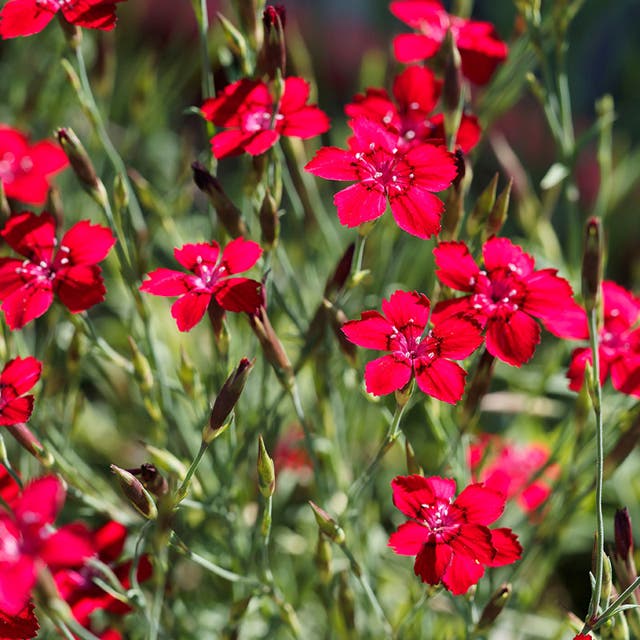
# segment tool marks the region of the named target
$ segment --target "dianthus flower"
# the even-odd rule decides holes
[[[508,528],[489,529],[488,525],[498,519],[504,510],[506,496],[479,483],[468,485],[455,500],[456,482],[452,479],[411,475],[396,477],[392,482],[394,504],[409,520],[400,526],[389,538],[388,545],[399,555],[415,555],[414,573],[426,583],[436,585],[441,584],[455,595],[462,595],[483,576],[486,567],[496,567],[513,563],[521,557],[522,549],[515,534]]]
[[[43,315],[52,304],[54,295],[73,313],[84,311],[103,300],[106,292],[98,263],[104,259],[116,240],[108,228],[85,221],[78,222],[66,232],[59,244],[55,234],[55,222],[53,216],[47,212],[37,215],[31,212],[24,212],[10,217],[0,234],[10,247],[24,259],[0,257],[0,298],[7,323],[10,329],[19,329],[32,320]]]
[[[214,98],[206,100],[201,109],[204,117],[220,127],[229,129],[216,134],[211,140],[213,154],[218,159],[246,152],[255,156],[263,153],[273,146],[282,135],[306,139],[325,132],[330,128],[329,120],[324,112],[315,105],[306,104],[309,97],[309,85],[303,78],[289,77],[284,80],[284,92],[279,103],[275,104],[266,83],[259,80],[242,79],[226,87]]]
[[[365,117],[399,133],[398,145],[408,148],[424,142],[438,142],[443,143],[445,138],[442,114],[431,115],[441,93],[442,82],[437,80],[429,68],[418,66],[411,66],[395,77],[393,85],[394,101],[384,89],[372,88],[367,89],[365,94],[357,94],[351,103],[345,106],[345,113],[353,118]],[[475,116],[463,114],[457,134],[456,143],[463,152],[467,153],[477,144],[481,135],[480,124]]]
[[[11,512],[0,510],[0,610],[10,615],[17,615],[24,609],[28,602],[39,571],[46,566],[53,570],[65,567],[80,567],[85,559],[93,554],[93,548],[87,539],[85,527],[74,524],[66,525],[56,530],[52,525],[65,500],[65,490],[60,480],[54,476],[46,476],[30,482],[13,504]]]
[[[25,395],[39,380],[43,364],[31,356],[26,358],[14,358],[7,363],[0,374],[0,426],[11,425],[27,421],[30,417],[33,409],[34,399],[32,395]]]
[[[420,144],[408,149],[398,146],[398,134],[388,130],[382,125],[360,116],[351,123],[354,135],[349,141],[349,149],[345,150],[334,147],[322,147],[305,167],[306,171],[323,178],[358,182],[335,194],[334,201],[341,224],[350,227],[355,227],[379,217],[385,212],[388,198],[394,219],[400,228],[415,236],[426,239],[439,232],[441,215],[444,209],[443,203],[432,193],[448,188],[457,175],[456,158],[442,147],[429,144]]]
[[[66,21],[79,27],[96,29],[108,31],[115,27],[116,19],[116,3],[125,0],[9,0],[0,12],[0,36],[6,39],[21,36],[26,36],[41,32],[59,11]]]
[[[61,597],[70,606],[75,619],[84,627],[91,629],[91,614],[98,610],[121,615],[128,613],[131,609],[129,605],[115,598],[96,584],[92,579],[100,575],[100,571],[89,566],[85,566],[75,569],[62,569],[53,575]],[[128,532],[125,526],[115,521],[110,521],[98,530],[91,533],[91,540],[99,561],[108,566],[121,584],[124,592],[131,587],[130,574],[132,561],[117,562],[122,553]],[[142,583],[151,576],[152,568],[147,555],[142,555],[137,570],[137,580]]]
[[[459,317],[449,317],[425,333],[429,316],[430,302],[425,295],[414,292],[395,291],[388,300],[382,302],[382,314],[376,311],[366,311],[361,314],[361,319],[347,322],[343,325],[342,330],[349,340],[362,347],[392,352],[368,363],[365,369],[365,382],[367,391],[375,395],[384,395],[403,388],[415,376],[417,385],[424,393],[449,403],[456,403],[463,394],[466,371],[451,359],[464,359],[482,343],[480,328],[475,322]]]
[[[468,295],[439,303],[434,310],[434,322],[454,314],[468,315],[486,327],[486,347],[490,354],[514,366],[520,366],[531,358],[540,339],[540,328],[534,318],[538,318],[551,333],[558,336],[579,335],[582,327],[580,320],[584,313],[574,300],[570,284],[553,269],[534,270],[534,258],[505,238],[492,237],[482,247],[484,269],[477,265],[464,242],[442,242],[433,250],[437,267],[436,274],[443,284]]]
[[[263,301],[260,282],[246,278],[229,277],[253,267],[263,252],[257,243],[239,237],[227,244],[222,253],[218,242],[190,244],[174,250],[175,259],[191,273],[186,273],[164,268],[160,268],[148,274],[149,279],[142,283],[140,289],[145,292],[160,296],[179,296],[177,301],[172,305],[171,314],[176,320],[179,331],[189,331],[201,320],[210,304],[214,301],[226,311],[254,313]]]
[[[431,58],[437,54],[448,30],[452,35],[455,43],[460,52],[462,72],[464,76],[474,83],[483,85],[487,83],[498,65],[506,59],[508,51],[507,45],[499,38],[494,26],[490,23],[461,18],[447,13],[439,0],[397,0],[390,3],[390,10],[399,19],[420,33],[414,34],[401,34],[394,39],[394,50],[396,58],[403,63],[415,62]]]
[[[610,373],[613,387],[623,393],[640,398],[640,329],[637,324],[640,317],[640,299],[612,281],[603,281],[602,286],[604,320],[603,325],[599,330],[600,383],[603,384]],[[587,347],[580,347],[573,352],[567,375],[570,389],[579,391],[583,383],[586,363],[592,363],[591,349]],[[580,325],[581,332],[579,336],[572,335],[568,337],[588,338],[588,330],[585,312]]]
[[[484,434],[469,447],[469,464],[474,479],[481,481],[487,486],[504,494],[508,500],[515,497],[522,510],[528,513],[536,510],[546,501],[551,492],[550,482],[556,474],[557,466],[550,466],[539,479],[532,481],[533,476],[541,470],[549,459],[549,448],[540,442],[524,445],[507,442],[498,436]]]
[[[27,137],[21,132],[6,125],[0,125],[0,181],[7,197],[26,203],[39,206],[45,203],[49,187],[49,178],[67,167],[69,163],[64,151],[55,143],[45,140],[30,144]]]

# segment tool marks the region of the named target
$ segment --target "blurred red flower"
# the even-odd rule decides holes
[[[342,330],[350,341],[362,347],[392,352],[368,363],[365,369],[365,380],[367,391],[376,395],[384,395],[403,388],[415,376],[418,387],[425,393],[445,402],[456,403],[463,394],[466,371],[451,359],[464,359],[482,343],[479,325],[468,319],[452,316],[437,324],[423,336],[429,318],[430,302],[425,295],[414,292],[406,292],[398,290],[382,303],[383,315],[376,311],[366,311],[361,314],[361,319],[345,323]]]
[[[397,0],[390,3],[390,10],[399,19],[420,33],[414,34],[401,34],[394,39],[394,50],[396,58],[403,63],[415,62],[435,57],[448,31],[450,31],[461,56],[462,74],[471,81],[479,85],[485,84],[489,81],[497,66],[507,58],[508,47],[499,37],[494,26],[490,23],[461,18],[448,14],[439,0]]]
[[[522,548],[513,532],[506,528],[489,529],[488,525],[498,519],[504,510],[506,496],[479,483],[468,485],[454,501],[456,486],[455,480],[438,477],[424,477],[416,474],[408,476],[398,476],[392,482],[394,504],[409,520],[400,526],[389,538],[388,545],[401,555],[415,555],[414,573],[426,583],[436,585],[440,583],[454,595],[462,595],[483,576],[486,567],[496,567],[513,563],[521,557]]]
[[[6,125],[0,125],[0,181],[7,197],[26,203],[39,206],[45,203],[48,191],[50,177],[66,168],[69,163],[64,151],[55,143],[45,140],[30,145],[27,137],[21,132]]]
[[[201,109],[205,118],[219,127],[224,127],[228,129],[215,135],[211,140],[213,154],[217,159],[240,154],[244,152],[254,155],[262,154],[276,143],[281,136],[290,136],[305,139],[321,134],[330,128],[329,120],[324,112],[315,105],[308,105],[309,85],[303,78],[289,77],[284,80],[284,91],[280,102],[275,104],[267,84],[258,80],[243,79],[229,85],[214,98],[206,100]]]
[[[466,296],[441,302],[434,308],[434,323],[452,315],[462,314],[470,316],[486,327],[486,349],[494,356],[514,366],[520,366],[531,358],[540,339],[540,329],[534,318],[538,318],[552,334],[563,337],[580,335],[584,313],[574,300],[571,286],[565,279],[558,277],[555,269],[534,270],[535,259],[506,238],[492,237],[482,247],[484,270],[477,265],[464,242],[442,242],[434,249],[435,261],[438,268],[436,274],[443,284],[457,290],[467,292]]]
[[[441,215],[445,206],[432,192],[441,191],[449,187],[457,175],[457,168],[455,156],[442,147],[429,144],[420,144],[408,149],[399,146],[398,134],[373,121],[363,117],[358,117],[350,123],[355,135],[349,141],[349,149],[345,150],[334,147],[322,147],[305,167],[306,171],[326,179],[358,182],[340,191],[334,197],[340,223],[348,227],[355,227],[384,215],[389,200],[394,219],[400,228],[413,235],[426,239],[439,232]]]
[[[45,211],[39,216],[31,212],[24,212],[10,217],[0,235],[14,251],[25,258],[0,258],[0,298],[7,323],[12,330],[21,328],[30,321],[43,315],[51,305],[55,294],[72,313],[84,311],[103,300],[106,292],[98,263],[105,258],[116,240],[108,228],[85,221],[78,222],[65,233],[59,245],[55,235],[55,222],[53,216]]]
[[[26,640],[36,636],[39,629],[39,624],[34,612],[34,605],[30,601],[18,614],[14,615],[7,614],[0,610],[0,640]]]
[[[28,602],[39,571],[44,565],[54,570],[66,567],[79,567],[94,551],[88,537],[88,531],[81,524],[69,524],[54,530],[52,526],[64,503],[66,492],[61,481],[55,476],[45,476],[30,482],[15,501],[10,512],[0,509],[0,610],[11,616],[21,613]]]
[[[32,395],[25,395],[40,379],[43,364],[33,357],[15,358],[7,363],[0,374],[0,426],[5,426],[27,421],[30,417],[33,409],[34,399]],[[10,476],[4,479],[0,475],[0,491],[4,488],[5,483],[9,488],[12,484],[9,480]]]
[[[201,320],[210,304],[214,301],[224,310],[238,312],[254,313],[262,302],[261,283],[247,278],[234,278],[230,276],[247,270],[254,266],[262,254],[262,248],[256,243],[240,237],[227,244],[221,254],[219,243],[215,241],[208,243],[188,244],[179,249],[174,250],[175,259],[191,273],[186,273],[164,268],[160,268],[148,274],[149,279],[142,283],[140,289],[145,292],[160,296],[179,296],[177,301],[172,305],[171,314],[176,320],[180,331],[189,331]]]
[[[106,30],[110,30],[115,27],[116,19],[116,3],[125,0],[9,0],[0,12],[0,36],[6,39],[21,36],[27,36],[40,32],[45,28],[59,11],[66,21],[79,27]]]
[[[436,79],[432,71],[426,67],[411,66],[395,77],[393,85],[394,101],[384,89],[372,88],[367,89],[365,94],[357,94],[351,103],[345,106],[345,112],[352,118],[365,117],[381,124],[399,134],[398,146],[409,148],[425,142],[436,142],[443,144],[445,140],[443,114],[430,115],[441,95],[442,82]],[[478,120],[475,116],[463,113],[455,142],[466,154],[480,141],[481,129]]]

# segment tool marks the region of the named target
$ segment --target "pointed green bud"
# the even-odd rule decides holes
[[[143,394],[147,394],[153,389],[154,383],[153,374],[148,360],[142,353],[134,340],[130,335],[127,338],[132,355],[132,361],[134,368],[135,377],[139,384],[141,390]]]
[[[185,392],[190,398],[194,398],[194,392],[196,381],[197,371],[192,361],[186,351],[183,345],[180,345],[179,356],[180,363],[177,372],[178,378]]]
[[[129,195],[125,179],[122,174],[119,173],[115,175],[114,181],[113,194],[115,207],[117,211],[123,211],[129,207]]]
[[[338,598],[338,604],[340,612],[344,620],[347,629],[355,629],[355,597],[352,589],[349,583],[349,575],[347,571],[342,571],[339,575]]]
[[[330,299],[336,294],[341,293],[344,289],[350,275],[355,251],[355,243],[351,242],[347,247],[337,264],[335,269],[331,276],[326,281],[324,292],[324,297]]]
[[[18,444],[41,463],[44,467],[49,468],[54,464],[54,459],[51,453],[49,453],[35,436],[30,429],[25,423],[17,423],[12,425],[7,425],[4,429],[11,434]]]
[[[98,177],[88,154],[79,139],[71,128],[61,128],[56,131],[57,138],[70,163],[72,169],[81,184],[93,199],[103,208],[109,205],[106,190],[102,182]]]
[[[230,49],[242,59],[246,59],[248,50],[246,39],[238,29],[225,17],[221,13],[217,13],[225,38]]]
[[[612,589],[612,568],[611,561],[608,555],[604,552],[603,557],[603,564],[602,587],[600,602],[600,605],[603,611],[608,607],[610,601]]]
[[[331,544],[325,535],[319,530],[315,556],[315,562],[318,572],[318,576],[322,584],[328,585],[331,580],[332,572],[332,557]]]
[[[222,429],[228,424],[230,415],[237,403],[243,390],[250,372],[255,364],[255,360],[250,361],[246,358],[242,358],[235,370],[233,371],[224,383],[214,403],[211,414],[209,424],[204,428],[202,436],[204,442],[208,444],[220,434]]]
[[[261,231],[261,237],[263,246],[267,251],[271,250],[277,245],[280,229],[279,217],[277,204],[275,199],[267,188],[263,199],[259,214],[259,219]]]
[[[257,66],[259,74],[271,78],[275,78],[278,71],[282,77],[286,71],[286,46],[284,32],[284,28],[286,20],[286,13],[283,6],[267,6],[263,13],[263,24],[264,36],[262,46],[259,52]]]
[[[408,474],[424,475],[423,470],[416,457],[415,452],[408,439],[405,442],[405,454]]]
[[[513,178],[510,178],[508,184],[498,196],[489,214],[485,228],[486,235],[483,234],[483,240],[499,233],[507,219],[511,191],[513,183]]]
[[[338,545],[344,544],[346,538],[344,531],[332,517],[325,511],[313,502],[309,500],[309,503],[314,513],[315,518],[321,532]]]
[[[413,379],[402,388],[395,391],[395,396],[396,404],[401,408],[406,406],[410,399],[414,389],[414,384]]]
[[[163,472],[170,476],[175,477],[181,484],[184,480],[187,473],[187,466],[173,454],[165,449],[158,448],[152,445],[143,442],[141,443],[147,452],[153,464]],[[191,477],[190,486],[190,490],[195,497],[201,497],[203,492],[201,484],[195,475]]]
[[[447,145],[450,149],[454,149],[454,144],[462,116],[462,85],[461,58],[452,33],[448,30],[441,48],[444,58],[444,81],[442,93],[445,132],[447,140]]]
[[[477,625],[477,631],[483,631],[488,630],[505,607],[511,595],[512,589],[511,584],[503,583],[493,595],[483,610]]]
[[[159,497],[167,494],[169,490],[168,481],[159,472],[155,465],[150,463],[144,463],[139,467],[126,470],[139,479],[147,490],[153,494]]]
[[[469,216],[467,223],[467,231],[470,236],[475,236],[484,226],[495,204],[496,200],[497,187],[499,175],[496,173],[487,186],[478,197],[474,206]]]
[[[60,190],[51,184],[47,193],[47,198],[44,206],[44,210],[52,214],[58,227],[62,227],[64,219],[64,209]]]
[[[122,491],[130,504],[145,518],[151,520],[156,519],[158,514],[156,503],[150,493],[146,490],[141,481],[136,478],[132,473],[115,465],[111,464],[109,469],[115,474]]]
[[[585,233],[584,248],[582,264],[582,292],[585,308],[588,314],[597,306],[602,279],[603,251],[602,224],[600,218],[592,217],[586,222]]]
[[[266,499],[273,495],[275,488],[275,472],[274,463],[267,451],[261,434],[258,440],[258,451],[257,466],[259,482],[259,487],[262,494]]]

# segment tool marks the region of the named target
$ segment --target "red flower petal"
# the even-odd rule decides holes
[[[240,122],[239,114],[246,110],[245,104],[260,106],[270,109],[272,105],[272,100],[265,84],[260,81],[242,79],[224,88],[216,97],[206,100],[201,109],[205,119],[212,121],[216,126],[238,126]]]
[[[26,640],[36,636],[39,629],[39,624],[34,612],[34,606],[31,602],[16,615],[10,616],[0,610],[0,637],[3,640]]]
[[[439,99],[442,86],[442,82],[437,80],[431,70],[422,66],[410,66],[395,78],[393,86],[393,93],[396,100],[404,111],[421,111],[428,113],[432,111]]]
[[[408,329],[415,336],[419,336],[423,331],[429,318],[430,302],[426,295],[415,292],[407,292],[400,290],[393,292],[388,301],[383,299],[382,306],[382,311],[393,326],[403,333]]]
[[[246,133],[237,129],[232,129],[217,133],[211,140],[211,146],[213,155],[218,159],[243,154],[248,141],[252,138],[254,134]]]
[[[215,291],[215,299],[220,306],[227,311],[254,314],[263,303],[263,296],[261,283],[251,279],[243,278],[231,278],[224,281]]]
[[[11,387],[12,391],[17,395],[22,395],[31,389],[38,381],[40,377],[42,369],[42,363],[32,356],[24,358],[15,358],[8,362],[3,369],[0,375],[0,385],[3,387]],[[3,398],[6,396],[3,392]]]
[[[203,263],[216,264],[220,253],[220,249],[219,245],[215,240],[210,243],[204,243],[186,244],[179,248],[174,249],[174,257],[183,267],[190,271],[194,271],[196,267]]]
[[[489,272],[501,268],[513,268],[522,278],[530,275],[534,268],[534,260],[519,247],[506,238],[491,237],[483,246],[483,254],[485,269]]]
[[[161,296],[178,296],[184,294],[190,290],[187,283],[187,275],[181,272],[164,268],[160,268],[146,275],[149,278],[143,282],[140,287],[141,291]]]
[[[386,211],[386,197],[382,192],[375,188],[370,189],[359,183],[353,185],[336,193],[334,197],[334,203],[337,208],[339,221],[344,225],[348,227],[356,227],[365,222],[373,220],[381,216]]]
[[[105,259],[109,251],[117,241],[109,228],[99,225],[93,225],[87,220],[83,220],[71,227],[64,235],[60,243],[60,247],[56,256],[56,264],[87,265],[94,265]],[[66,258],[68,262],[61,262]]]
[[[254,156],[259,155],[265,152],[275,144],[281,135],[275,130],[269,129],[267,130],[261,131],[253,135],[244,142],[244,151]]]
[[[113,562],[118,559],[122,553],[126,539],[127,531],[126,527],[121,523],[111,520],[95,532],[93,536],[93,545],[101,561],[108,563]]]
[[[306,106],[286,116],[281,126],[280,131],[281,135],[297,137],[304,139],[316,136],[330,130],[330,122],[328,117],[322,110],[315,106]]]
[[[49,22],[53,19],[55,12],[43,9],[33,0],[9,0],[0,13],[0,36],[5,39],[14,37],[31,35],[39,32],[44,29]]]
[[[509,528],[490,529],[492,544],[496,552],[492,561],[487,565],[494,567],[503,566],[514,562],[521,558],[523,550],[517,539],[517,537]]]
[[[15,424],[28,421],[32,413],[34,402],[34,398],[31,396],[26,396],[24,397],[16,398],[10,401],[4,406],[0,412],[0,426],[14,425]]]
[[[36,143],[28,148],[28,154],[38,172],[47,176],[56,173],[69,166],[69,161],[66,155],[60,146],[50,141],[45,140]]]
[[[442,580],[452,560],[453,553],[451,547],[446,544],[442,544],[429,542],[424,544],[421,550],[417,555],[414,565],[414,573],[421,578],[424,583],[435,585],[439,584]]]
[[[537,323],[532,318],[522,311],[516,311],[508,319],[498,318],[490,318],[487,323],[486,344],[487,350],[493,355],[509,364],[519,367],[532,357],[536,346],[540,341],[540,329]]]
[[[388,350],[390,337],[393,332],[393,325],[377,311],[366,311],[361,314],[361,319],[347,322],[342,326],[342,331],[349,340],[355,344],[365,348],[381,350]]]
[[[442,283],[456,290],[468,292],[473,292],[479,271],[479,268],[464,242],[441,242],[435,247],[433,251],[435,262],[438,267],[436,274]]]
[[[51,214],[45,212],[38,216],[31,212],[24,212],[10,217],[7,221],[4,228],[0,234],[14,251],[36,262],[43,261],[49,263],[52,257],[56,242],[55,237],[55,222]]]
[[[640,301],[631,293],[622,287],[611,281],[604,281],[602,284],[602,290],[604,306],[604,314],[607,319],[615,319],[624,324],[625,328],[633,326],[637,321],[640,314]]]
[[[363,150],[370,151],[372,145],[383,150],[390,154],[392,154],[397,145],[398,137],[397,133],[391,132],[382,125],[366,118],[357,118],[349,123],[354,133],[354,141],[357,148]]]
[[[430,535],[430,531],[422,525],[413,521],[408,521],[398,527],[396,531],[390,535],[388,544],[398,555],[416,555],[421,552],[423,545],[428,542]]]
[[[614,360],[611,365],[611,380],[614,388],[623,393],[637,397],[640,397],[640,354],[635,354],[634,356],[622,355]]]
[[[478,562],[473,558],[454,552],[452,556],[450,564],[442,578],[442,582],[446,588],[450,590],[453,595],[461,595],[467,592],[470,587],[478,582],[483,575],[485,570],[484,566]]]
[[[61,302],[73,313],[82,312],[101,302],[105,299],[106,290],[104,286],[100,267],[93,265],[79,265],[66,269],[60,269],[54,282],[54,290]]]
[[[433,336],[438,340],[438,352],[441,357],[457,360],[463,359],[470,355],[483,341],[479,324],[463,317],[455,316],[446,318],[434,325],[432,332]]]
[[[11,330],[21,329],[26,324],[44,314],[51,305],[53,301],[53,293],[50,282],[42,283],[35,281],[28,281],[21,288],[14,291],[9,295],[4,297],[4,302],[0,308],[5,312],[5,318],[8,325]]]
[[[438,477],[426,478],[420,475],[415,474],[407,476],[398,476],[392,480],[393,502],[396,507],[409,518],[414,518],[419,515],[423,504],[431,504],[437,499],[448,501],[455,493],[456,484],[454,480]]]
[[[385,395],[403,387],[410,381],[412,373],[412,367],[409,359],[401,359],[396,355],[387,355],[370,362],[366,365],[364,374],[367,392],[378,396]]]
[[[501,516],[505,506],[506,496],[503,494],[485,486],[481,482],[467,486],[459,495],[454,502],[455,507],[464,512],[464,518],[466,522],[487,525],[491,524]]]
[[[400,228],[414,236],[424,239],[428,239],[440,231],[441,221],[441,215],[444,210],[444,203],[429,191],[414,184],[403,193],[390,195],[390,203],[394,219]]]
[[[69,22],[80,27],[87,28],[98,29],[106,31],[112,30],[115,26],[116,22],[116,9],[115,4],[101,0],[93,6],[88,6],[89,2],[80,0],[74,4],[68,7],[63,6],[62,10],[65,17]]]
[[[223,251],[221,261],[222,265],[226,267],[229,273],[239,273],[247,270],[254,266],[262,254],[262,249],[258,243],[240,237],[233,240],[227,244]]]
[[[33,560],[30,556],[24,555],[14,562],[0,562],[0,610],[11,616],[17,616],[27,606],[33,587],[36,581],[36,569]],[[0,534],[4,535],[2,528],[2,522],[0,522]]]
[[[178,328],[182,333],[191,330],[202,318],[213,296],[209,293],[189,292],[184,295],[174,302],[171,308],[171,314],[176,320]]]
[[[418,34],[402,34],[395,37],[393,42],[394,54],[398,61],[404,63],[415,63],[433,57],[438,52],[441,43],[433,38]]]
[[[414,361],[417,386],[425,393],[439,400],[452,404],[458,402],[463,395],[466,372],[458,364],[443,358],[436,358],[432,360],[422,357]]]
[[[15,517],[20,526],[30,530],[38,530],[49,524],[52,524],[63,505],[65,500],[65,490],[60,480],[56,476],[50,475],[33,480],[25,486],[20,499],[14,508]]]
[[[305,171],[326,179],[337,180],[357,180],[359,176],[354,158],[353,153],[334,147],[323,147],[317,151],[315,156],[305,167]]]
[[[424,189],[437,192],[448,188],[457,176],[458,170],[455,156],[443,147],[430,144],[421,144],[411,148],[406,155],[406,161],[411,167],[414,174],[414,182],[412,188],[418,184]]]
[[[82,524],[70,524],[59,528],[53,534],[46,538],[40,551],[40,557],[51,569],[66,567],[80,567],[87,558],[95,554],[95,550],[90,540],[90,531]]]
[[[506,59],[508,52],[507,45],[501,41],[493,25],[487,22],[470,21],[465,21],[457,36],[457,43],[461,56],[463,75],[475,84],[484,85],[489,81],[497,66]]]

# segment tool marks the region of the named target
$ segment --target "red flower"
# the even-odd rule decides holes
[[[68,22],[79,27],[98,29],[107,31],[115,28],[116,16],[116,3],[124,0],[8,0],[0,14],[0,36],[6,39],[15,37],[32,35],[43,30],[59,11]]]
[[[100,575],[99,571],[88,566],[77,569],[63,569],[55,573],[54,578],[60,594],[70,607],[75,618],[84,627],[91,628],[90,616],[96,609],[123,615],[131,610],[129,606],[106,592],[93,582],[93,577]],[[109,566],[126,591],[131,587],[130,576],[132,561],[116,563],[122,553],[127,534],[126,527],[118,522],[110,521],[92,534],[92,545],[96,552],[98,560]],[[144,555],[140,560],[137,571],[137,581],[142,582],[151,577],[152,569],[148,557]]]
[[[31,356],[26,358],[14,358],[7,363],[0,374],[0,426],[5,426],[27,421],[30,417],[33,409],[34,399],[32,395],[25,395],[39,380],[43,364]],[[0,491],[6,482],[10,487],[14,485],[7,480],[3,482],[0,475]]]
[[[457,174],[456,158],[443,148],[429,144],[419,144],[409,149],[399,147],[397,134],[370,120],[360,117],[350,123],[355,134],[349,141],[349,151],[333,147],[322,147],[304,169],[313,174],[327,179],[358,181],[353,185],[340,191],[334,197],[340,222],[345,226],[354,227],[377,218],[385,212],[388,198],[394,218],[400,228],[415,236],[426,239],[440,231],[440,217],[445,205],[431,192],[447,189]]]
[[[613,387],[623,393],[640,398],[640,329],[637,324],[640,317],[640,300],[628,291],[611,281],[604,281],[602,285],[604,316],[603,326],[599,330],[600,383],[603,384],[610,373]],[[567,374],[570,382],[569,388],[578,392],[583,384],[586,362],[592,363],[591,348],[582,347],[574,350]],[[586,316],[583,311],[580,339],[588,339]],[[574,334],[566,337],[576,337]]]
[[[383,315],[376,311],[366,311],[361,314],[361,319],[345,323],[342,330],[349,340],[360,346],[392,352],[368,363],[365,369],[365,380],[367,391],[376,395],[383,395],[404,387],[414,375],[418,386],[424,393],[449,403],[456,403],[463,394],[466,371],[450,359],[463,359],[479,346],[482,341],[479,328],[473,321],[458,317],[450,317],[435,326],[423,335],[429,318],[430,302],[425,295],[414,292],[395,291],[389,299],[382,302]]]
[[[39,624],[34,612],[34,606],[30,601],[17,615],[9,615],[0,610],[0,640],[26,640],[37,635],[39,628]]]
[[[531,358],[540,339],[540,328],[533,318],[538,318],[551,333],[562,337],[581,334],[583,311],[573,300],[571,287],[566,280],[557,276],[555,269],[534,270],[534,259],[508,239],[493,237],[483,245],[484,269],[480,269],[463,242],[442,242],[434,249],[435,261],[439,268],[436,273],[442,283],[456,290],[467,292],[467,296],[439,303],[434,310],[434,320],[462,313],[479,321],[486,330],[486,346],[490,354],[514,366],[520,366]]]
[[[45,212],[38,216],[31,212],[24,212],[10,217],[0,234],[11,248],[26,259],[0,258],[0,298],[7,323],[11,329],[19,329],[32,320],[44,314],[51,305],[55,294],[72,313],[83,312],[104,299],[105,293],[100,267],[96,264],[104,259],[116,240],[108,228],[85,221],[78,222],[66,232],[59,244],[55,236],[55,222],[52,216]]]
[[[418,34],[405,34],[397,36],[394,41],[394,49],[396,57],[400,62],[408,63],[435,57],[449,29],[460,52],[463,75],[476,84],[482,85],[487,83],[498,65],[505,60],[508,52],[507,46],[499,37],[493,25],[489,23],[465,19],[448,14],[438,0],[398,0],[390,3],[390,11],[402,21],[419,32]]]
[[[503,440],[497,436],[483,434],[478,441],[472,444],[469,449],[469,462],[474,479],[481,481],[487,486],[504,494],[507,499],[515,497],[520,507],[526,512],[533,512],[546,501],[551,492],[550,484],[557,470],[555,465],[548,468],[542,477],[532,482],[532,478],[549,460],[549,449],[543,444],[516,445]]]
[[[65,500],[65,488],[56,476],[45,476],[29,483],[13,505],[12,512],[0,511],[0,610],[10,615],[15,615],[21,612],[27,604],[39,570],[45,565],[54,570],[64,567],[76,567],[81,565],[85,559],[94,552],[86,537],[86,531],[82,525],[67,525],[55,530],[52,525]]]
[[[219,243],[213,241],[209,243],[188,244],[174,251],[175,259],[192,274],[161,268],[148,274],[149,278],[139,287],[142,291],[161,296],[180,296],[172,306],[171,313],[176,320],[179,331],[189,331],[200,321],[210,304],[214,301],[227,311],[253,313],[262,304],[261,285],[257,281],[245,278],[232,278],[228,276],[248,270],[256,263],[263,252],[257,243],[239,237],[227,244],[221,255]]]
[[[41,206],[45,202],[49,187],[49,178],[68,166],[68,160],[64,152],[58,145],[46,140],[30,145],[26,136],[21,132],[5,125],[0,125],[0,181],[7,197],[19,200],[25,203]]]
[[[443,143],[445,138],[442,114],[430,116],[441,94],[442,82],[437,80],[430,69],[419,66],[410,66],[395,78],[393,86],[394,103],[385,90],[368,88],[365,94],[355,95],[353,102],[345,107],[345,112],[353,118],[364,117],[379,123],[399,134],[398,146],[408,148],[423,142],[438,142]],[[467,154],[480,140],[481,131],[477,118],[463,113],[456,140],[457,145]]]
[[[308,105],[309,85],[303,78],[289,77],[284,80],[284,93],[279,104],[275,104],[266,83],[258,80],[243,79],[229,85],[214,98],[206,100],[202,107],[203,116],[219,127],[224,127],[230,129],[214,136],[211,141],[213,154],[218,159],[247,152],[251,155],[262,154],[276,143],[281,135],[306,139],[327,131],[330,126],[327,115],[315,105]]]
[[[436,585],[440,583],[454,595],[462,595],[483,576],[485,568],[510,564],[521,558],[522,548],[511,530],[506,528],[489,529],[488,525],[500,517],[505,505],[505,496],[479,483],[468,485],[454,501],[456,486],[455,480],[438,477],[425,478],[419,475],[397,476],[392,482],[394,504],[409,520],[400,526],[389,538],[388,545],[401,555],[416,555],[414,571],[425,583]]]

